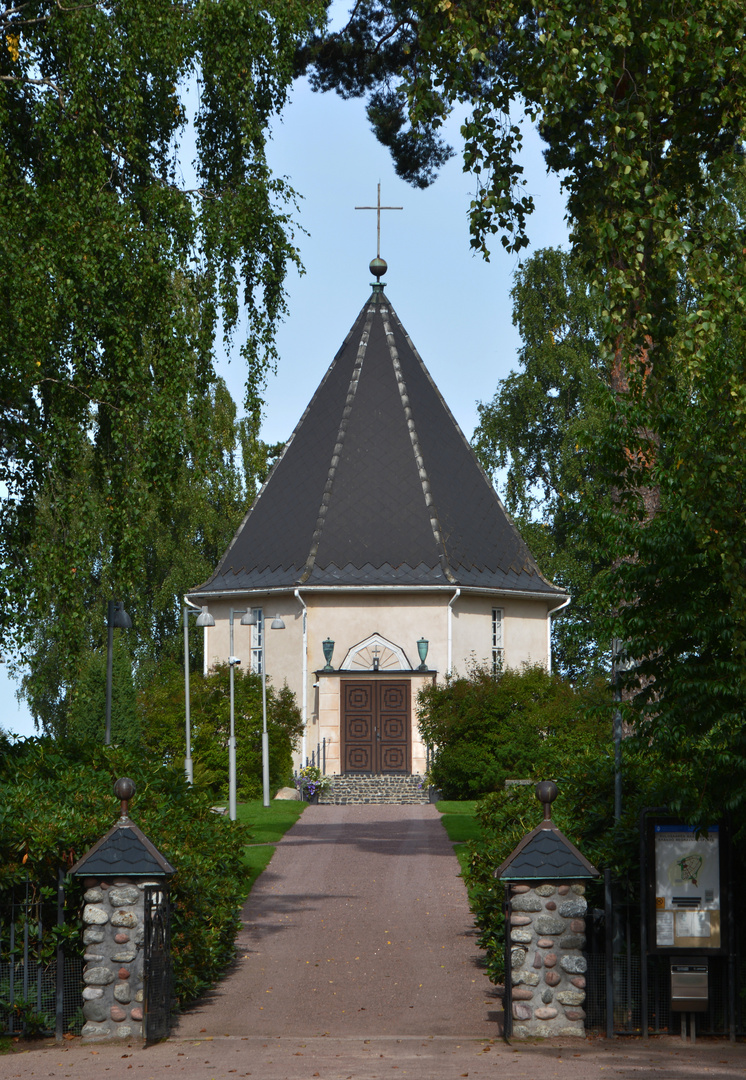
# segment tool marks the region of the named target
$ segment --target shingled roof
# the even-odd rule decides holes
[[[71,874],[78,876],[107,876],[133,877],[170,876],[175,873],[175,869],[138,827],[127,817],[122,817],[71,869]]]
[[[544,822],[524,838],[508,858],[495,872],[495,877],[504,881],[556,880],[591,879],[598,876],[598,872],[551,821]]]
[[[379,284],[375,287],[213,576],[190,595],[319,586],[457,586],[529,592],[552,599],[567,595],[545,579],[511,521]]]
[[[598,871],[557,827],[551,819],[551,805],[558,793],[558,786],[552,781],[543,781],[536,785],[536,796],[544,806],[544,818],[536,828],[524,836],[508,857],[494,872],[495,878],[505,881],[541,881],[591,879],[599,875]]]

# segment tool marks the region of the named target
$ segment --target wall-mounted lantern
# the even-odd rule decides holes
[[[417,646],[419,657],[421,662],[417,670],[422,671],[427,671],[428,669],[425,661],[428,653],[429,645],[429,641],[423,637],[418,640]]]
[[[334,652],[335,643],[332,639],[328,638],[321,643],[326,664],[322,671],[329,672],[334,670],[330,663]]]

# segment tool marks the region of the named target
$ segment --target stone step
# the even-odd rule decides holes
[[[399,804],[420,805],[429,803],[429,790],[424,784],[423,779],[420,775],[397,774],[363,775],[347,774],[332,777],[332,785],[328,790],[320,795],[319,802],[325,804],[343,805],[348,804]]]

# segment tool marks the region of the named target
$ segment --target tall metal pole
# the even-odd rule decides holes
[[[262,735],[262,767],[263,789],[263,807],[269,807],[270,803],[269,758],[266,694],[266,658],[265,654],[266,638],[264,620],[262,615],[262,645],[261,649],[262,665],[262,714],[263,718]]]
[[[185,772],[188,783],[193,784],[193,764],[191,750],[190,692],[189,651],[189,626],[188,619],[189,615],[188,608],[184,605],[183,610],[184,636],[184,662],[185,684],[185,739],[186,745]]]
[[[105,745],[110,745],[111,741],[112,684],[113,678],[113,625],[115,606],[115,601],[109,600],[107,604],[107,662],[106,685],[106,711],[105,734]]]
[[[234,702],[234,611],[231,607],[229,621],[229,674],[230,696],[230,724],[229,747],[229,814],[230,820],[236,821],[236,748]]]

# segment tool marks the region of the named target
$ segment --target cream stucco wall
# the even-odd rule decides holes
[[[339,771],[339,724],[340,678],[353,676],[318,674],[324,666],[322,642],[329,637],[335,642],[332,666],[337,672],[349,650],[375,633],[403,649],[411,669],[420,665],[416,642],[423,637],[429,641],[427,665],[433,675],[411,674],[412,726],[412,772],[424,772],[424,749],[419,739],[416,722],[416,695],[425,680],[445,678],[449,664],[449,601],[453,601],[450,625],[452,671],[464,676],[473,664],[491,664],[493,607],[503,610],[503,635],[506,666],[519,667],[525,663],[548,664],[548,609],[558,603],[554,600],[497,597],[463,592],[453,600],[456,590],[405,592],[315,592],[310,589],[299,592],[308,609],[304,672],[303,606],[292,593],[265,595],[210,601],[209,609],[217,624],[205,632],[207,666],[227,661],[229,654],[229,608],[261,607],[264,611],[266,668],[269,680],[278,688],[286,681],[303,708],[305,694],[306,739],[298,763],[304,754],[309,757],[323,738],[327,739],[327,773]],[[250,662],[251,628],[240,626],[240,614],[234,615],[234,653],[246,668]],[[270,630],[270,622],[279,613],[285,624],[285,630]],[[389,658],[397,675],[400,667]],[[353,673],[365,678],[363,668]]]

